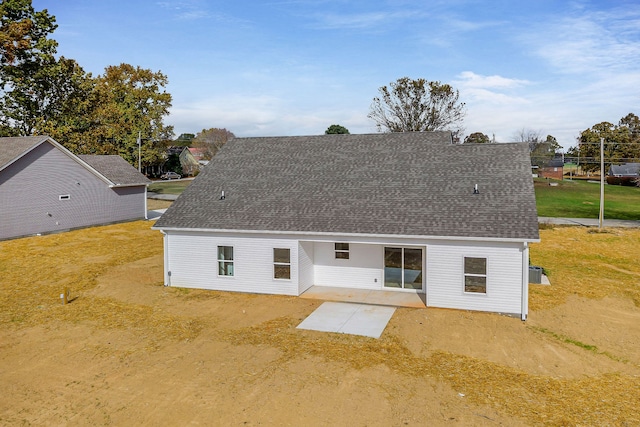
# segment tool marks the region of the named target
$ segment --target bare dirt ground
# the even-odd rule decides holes
[[[494,314],[438,309],[398,309],[380,339],[300,330],[294,328],[322,302],[282,296],[239,294],[169,288],[162,286],[162,246],[159,232],[150,230],[148,221],[0,242],[0,391],[0,425],[291,425],[399,426],[640,425],[640,310],[632,294],[612,291],[607,295],[584,295],[558,283],[546,287],[532,286],[532,311],[527,322]],[[627,275],[623,286],[640,286],[640,266],[607,260],[607,264]],[[544,230],[538,259],[545,259],[544,242],[556,251],[555,238],[567,239],[559,232]],[[638,230],[617,233],[616,238],[637,244],[640,238]],[[591,239],[613,239],[608,235],[570,234],[579,242]],[[62,306],[58,295],[65,286],[71,289],[72,302]],[[551,280],[564,278],[561,267],[551,271]]]

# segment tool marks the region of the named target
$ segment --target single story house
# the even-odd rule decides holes
[[[640,163],[625,163],[618,165],[611,165],[609,168],[606,179],[607,183],[611,185],[625,185],[630,186],[639,184],[640,176]]]
[[[225,145],[153,227],[164,234],[164,279],[167,286],[272,294],[299,295],[314,286],[321,286],[424,293],[427,306],[496,312],[527,318],[528,308],[529,243],[539,241],[538,226],[528,144],[522,143],[454,145],[450,132],[409,132],[360,135],[353,134],[289,137],[235,138]]]
[[[5,239],[37,234],[63,231],[77,228],[146,218],[146,190],[150,181],[122,158],[116,155],[75,155],[48,136],[0,138],[0,239]]]
[[[549,178],[559,180],[563,180],[564,172],[564,160],[560,157],[556,157],[551,159],[539,168],[539,173],[538,171],[540,177]]]

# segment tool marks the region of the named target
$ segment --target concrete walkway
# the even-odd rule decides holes
[[[167,209],[159,209],[157,210],[151,210],[147,211],[147,219],[150,220],[155,220],[159,218],[166,210]]]
[[[177,199],[179,195],[171,194],[163,194],[151,192],[147,191],[147,197],[148,199],[167,200],[173,201]]]
[[[299,329],[303,329],[365,336],[373,338],[379,338],[383,332],[396,309],[393,307],[387,307],[372,305],[332,302],[325,302],[320,306],[296,327]]]
[[[544,224],[569,225],[575,225],[593,227],[599,227],[599,219],[585,218],[565,218],[543,217],[538,217],[538,222]],[[603,221],[603,226],[608,227],[640,227],[640,221],[629,220],[605,219]]]

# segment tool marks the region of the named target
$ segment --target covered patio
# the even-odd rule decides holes
[[[358,289],[337,287],[317,286],[313,286],[299,296],[300,298],[317,299],[328,301],[346,302],[396,307],[421,308],[426,308],[426,294],[413,292],[393,291]]]

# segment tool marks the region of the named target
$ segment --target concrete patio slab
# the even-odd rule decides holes
[[[301,329],[341,333],[379,338],[395,311],[393,307],[337,302],[325,302],[312,313],[302,322],[296,327]]]
[[[315,299],[319,299],[327,301],[334,301],[358,303],[380,305],[396,307],[426,308],[425,297],[425,293],[406,292],[396,291],[373,290],[317,286],[313,286],[299,296],[302,298]]]

